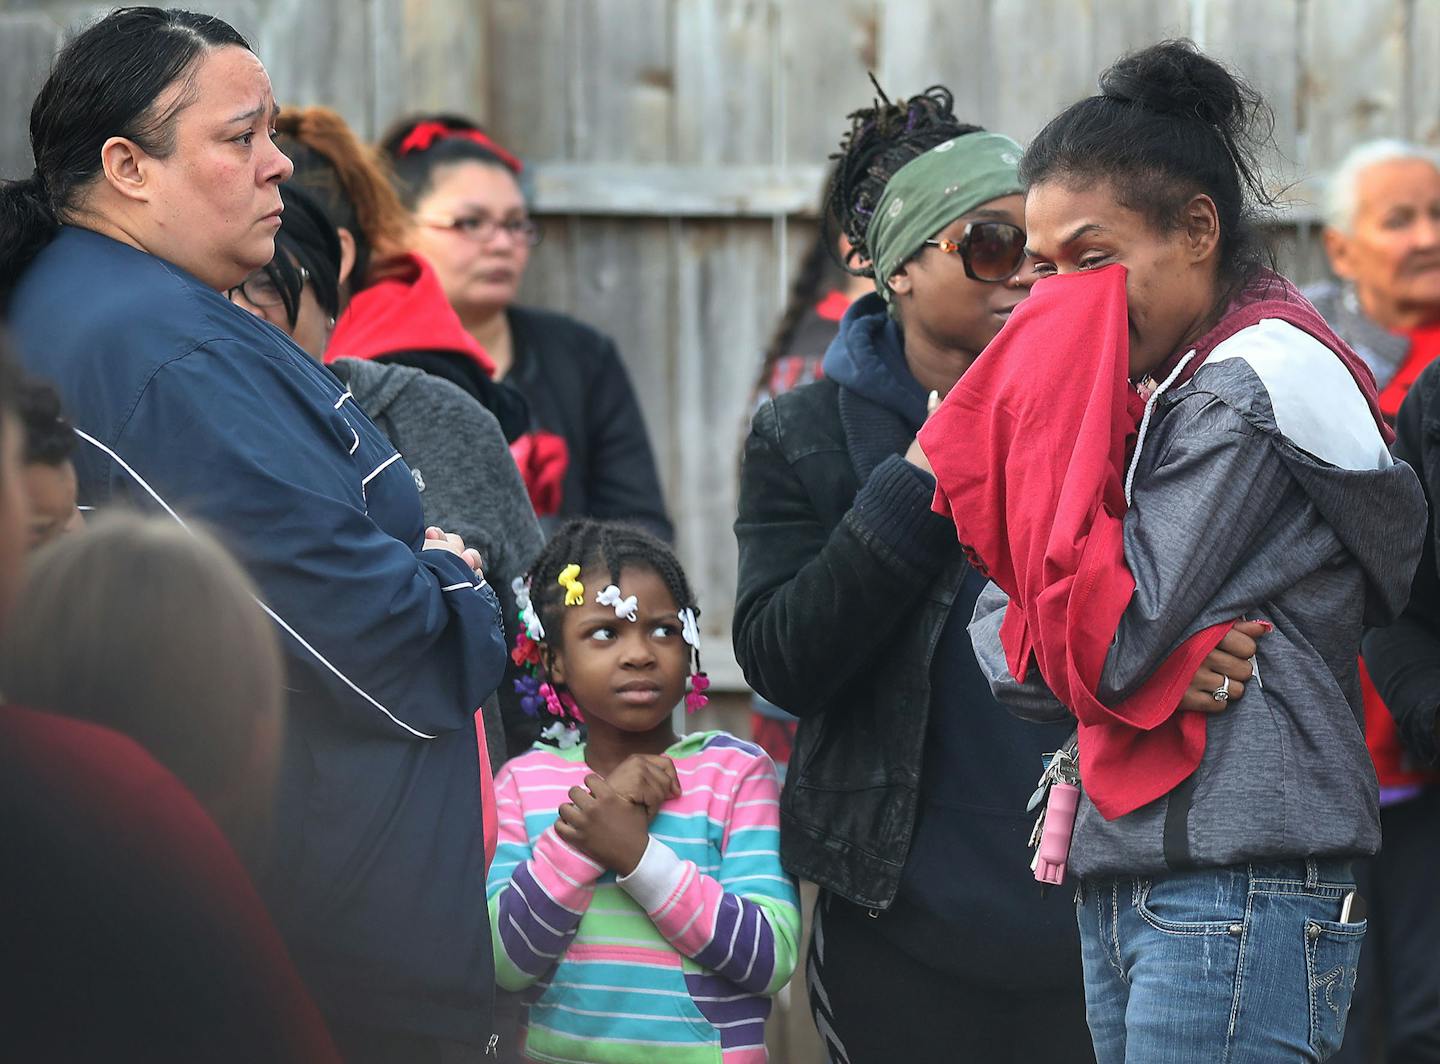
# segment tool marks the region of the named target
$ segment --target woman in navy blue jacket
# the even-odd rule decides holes
[[[129,504],[207,523],[237,555],[259,586],[266,610],[286,635],[290,699],[275,853],[262,878],[279,923],[348,1060],[437,1060],[445,1041],[484,1045],[490,1032],[491,958],[483,899],[489,775],[473,715],[501,678],[506,657],[498,606],[473,550],[425,525],[414,480],[397,453],[332,376],[279,331],[228,302],[224,292],[270,260],[289,163],[269,138],[275,107],[266,71],[234,29],[212,17],[144,8],[119,11],[74,38],[59,57],[31,112],[35,175],[0,189],[0,294],[27,367],[58,385],[76,427],[82,504]]]

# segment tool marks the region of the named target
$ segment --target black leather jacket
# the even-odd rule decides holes
[[[736,653],[748,681],[764,697],[802,718],[781,804],[781,851],[787,870],[857,904],[886,910],[896,896],[915,825],[925,738],[931,702],[931,663],[965,563],[950,523],[929,511],[927,479],[901,457],[915,434],[898,415],[826,380],[781,395],[760,409],[745,447],[736,533],[740,551],[737,605],[733,631]]]

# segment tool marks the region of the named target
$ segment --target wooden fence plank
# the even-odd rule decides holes
[[[1440,4],[1433,0],[1419,0],[1411,6],[1406,35],[1407,43],[1406,66],[1407,72],[1405,100],[1407,106],[1403,135],[1427,144],[1440,144]]]
[[[785,159],[787,163],[826,164],[848,127],[845,115],[867,104],[873,93],[866,72],[876,68],[881,0],[832,0],[819,18],[807,6],[779,1],[781,49],[785,73],[783,84]]]
[[[819,165],[796,165],[781,169],[765,165],[710,166],[549,163],[534,167],[532,182],[535,209],[542,213],[628,215],[649,217],[679,215],[693,216],[746,217],[814,213],[818,190],[824,170]]]
[[[529,163],[571,158],[571,127],[569,108],[571,78],[569,0],[489,0],[483,5],[489,54],[488,112],[483,116],[485,124]]]
[[[989,127],[1025,143],[1066,106],[1094,92],[1097,73],[1094,23],[1087,5],[1067,0],[994,0],[987,52],[994,64],[988,80],[995,89],[993,103],[984,116]]]
[[[0,13],[0,177],[15,179],[29,176],[35,168],[29,145],[29,115],[33,101],[48,75],[52,56],[60,37],[60,29],[52,18],[41,12]]]
[[[555,308],[570,313],[614,338],[634,382],[655,448],[663,483],[668,487],[672,483],[674,457],[672,383],[676,363],[682,356],[673,348],[673,273],[670,223],[663,220],[632,221],[601,218],[575,218],[568,224],[571,304]]]
[[[372,0],[372,25],[375,57],[373,107],[377,135],[396,119],[416,111],[458,112],[486,122],[489,111],[489,87],[487,23],[471,0]]]
[[[777,313],[774,276],[777,269],[770,226],[759,223],[686,223],[680,237],[676,268],[676,348],[685,355],[675,362],[673,443],[676,453],[669,497],[678,522],[677,547],[701,602],[706,665],[718,687],[739,686],[740,678],[731,647],[730,633],[738,560],[732,529],[736,503],[738,461],[756,368],[770,326]]]
[[[673,160],[682,165],[734,163],[774,163],[777,101],[778,15],[772,0],[688,0],[674,7],[674,54],[686,59],[674,66],[674,131]]]
[[[1303,69],[1300,81],[1304,132],[1308,151],[1301,164],[1309,171],[1325,171],[1336,165],[1352,146],[1404,128],[1406,4],[1401,0],[1372,0],[1367,4],[1348,0],[1309,0],[1305,13]]]
[[[878,77],[882,88],[892,98],[910,96],[935,83],[945,84],[955,94],[957,114],[968,121],[982,120],[992,112],[996,93],[990,51],[990,3],[986,0],[951,0],[941,3],[907,3],[888,0],[881,5],[878,35]],[[852,107],[866,105],[872,95],[867,91]]]
[[[569,103],[572,135],[569,157],[577,161],[656,163],[673,161],[675,110],[675,65],[672,50],[672,5],[666,0],[573,0],[567,17],[572,26],[570,54],[572,87]]]

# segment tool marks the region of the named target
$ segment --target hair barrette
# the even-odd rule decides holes
[[[681,632],[684,642],[698,651],[700,646],[698,624],[694,610],[690,606],[679,611],[679,617],[681,624]]]
[[[568,607],[583,605],[585,589],[582,582],[578,579],[581,570],[579,565],[573,563],[564,567],[558,575],[557,584],[565,590],[564,605]]]
[[[618,586],[611,584],[597,594],[595,601],[597,605],[613,607],[618,619],[624,619],[634,623],[637,619],[638,599],[634,595],[622,598]]]
[[[467,140],[479,145],[497,157],[505,167],[517,175],[523,171],[523,165],[519,159],[488,135],[478,130],[453,128],[441,122],[432,120],[418,123],[406,136],[399,145],[396,154],[401,157],[417,151],[427,151],[440,141],[449,140]]]
[[[546,703],[540,692],[540,681],[536,676],[526,674],[514,680],[513,685],[516,692],[520,697],[521,710],[531,717],[538,717],[541,709]]]
[[[517,577],[511,584],[524,633],[531,640],[538,642],[545,639],[545,630],[531,599],[529,580]]]
[[[708,705],[709,699],[706,693],[711,685],[708,675],[703,672],[696,672],[690,677],[691,689],[685,696],[685,702],[688,713],[694,713]]]

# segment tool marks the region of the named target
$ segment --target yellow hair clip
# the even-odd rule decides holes
[[[579,565],[573,563],[566,566],[559,574],[557,581],[558,585],[564,588],[566,592],[564,601],[565,607],[583,605],[585,592],[584,585],[578,579],[581,570]]]

